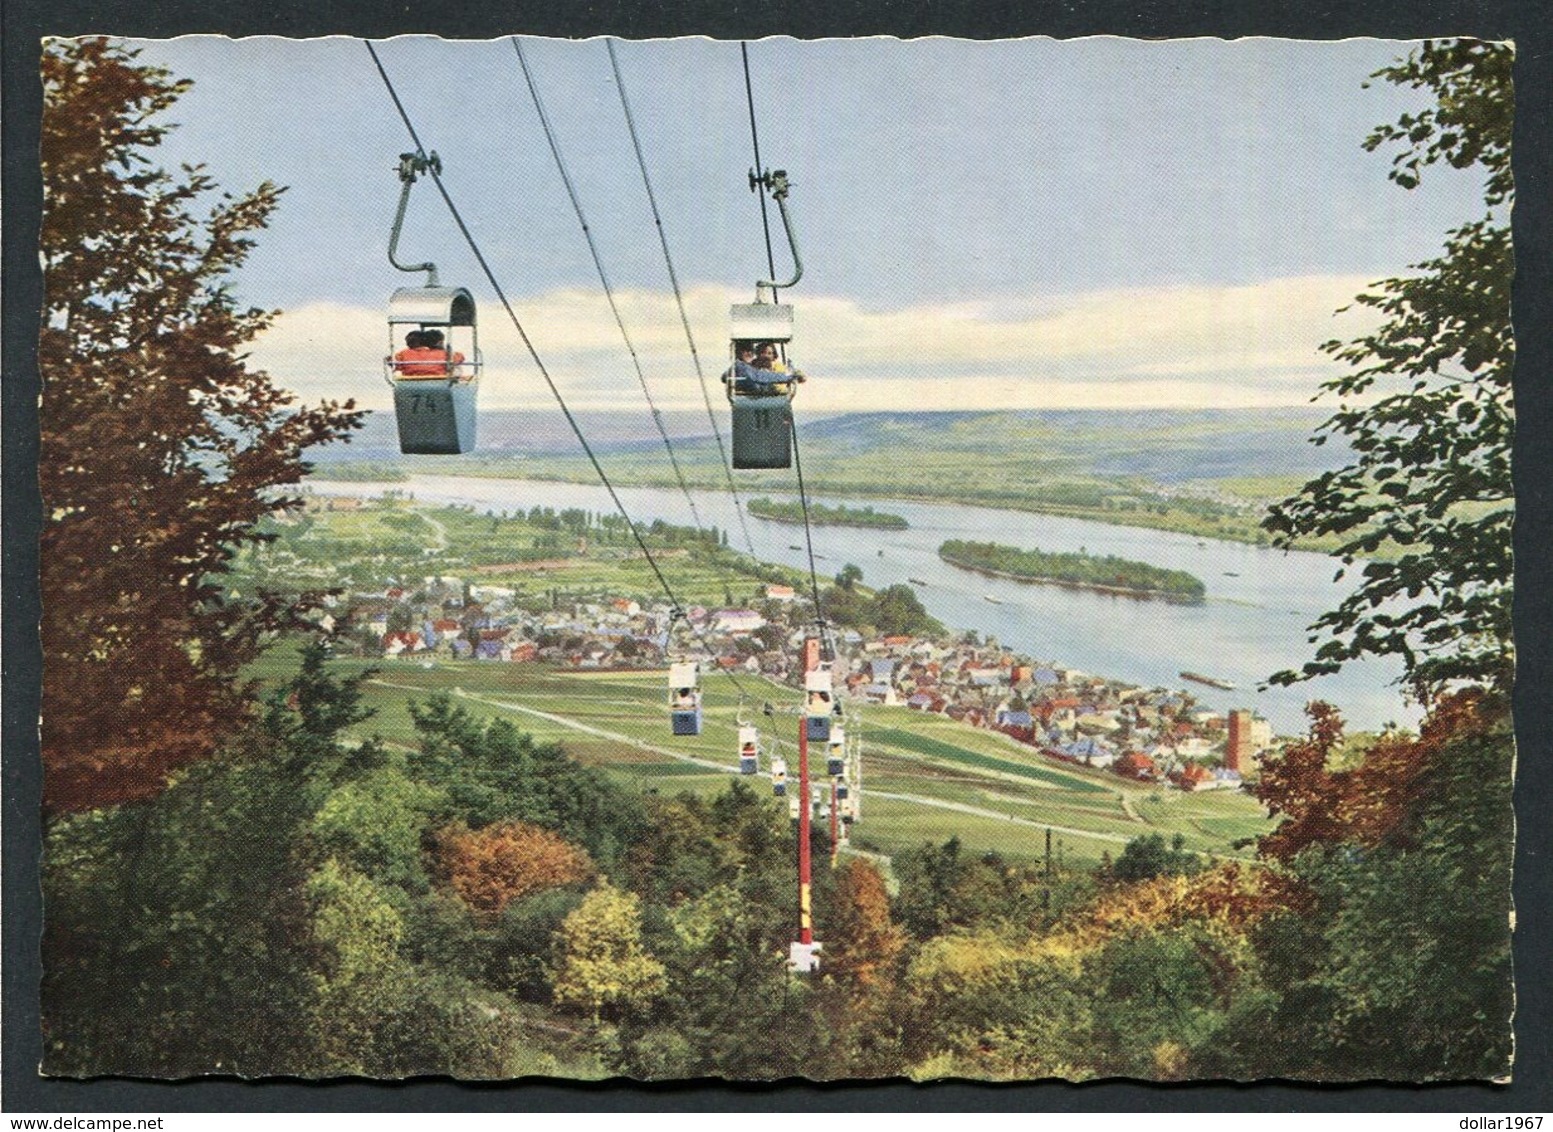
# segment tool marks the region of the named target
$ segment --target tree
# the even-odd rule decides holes
[[[1512,1044],[1511,913],[1510,890],[1514,819],[1511,797],[1514,750],[1508,711],[1493,696],[1473,689],[1451,694],[1436,705],[1418,737],[1387,735],[1368,749],[1354,769],[1329,770],[1325,760],[1338,744],[1337,722],[1330,710],[1314,712],[1311,738],[1265,764],[1259,795],[1285,820],[1257,843],[1286,892],[1282,910],[1255,934],[1271,994],[1246,1006],[1223,1047],[1237,1060],[1207,1069],[1236,1077],[1283,1073],[1296,1064],[1304,1075],[1327,1078],[1389,1077],[1410,1080],[1500,1076],[1508,1071]]]
[[[1129,841],[1111,868],[1111,876],[1118,881],[1133,882],[1148,880],[1163,875],[1192,875],[1201,870],[1203,861],[1195,854],[1184,849],[1185,840],[1182,834],[1176,833],[1168,849],[1164,836],[1160,834],[1141,835]]]
[[[854,857],[849,859],[838,871],[825,925],[826,935],[835,941],[826,960],[827,973],[844,978],[861,986],[869,986],[883,982],[906,942],[905,932],[892,921],[884,879],[872,864]]]
[[[259,520],[300,507],[300,499],[275,492],[305,475],[304,449],[346,435],[361,422],[350,402],[295,409],[292,397],[246,363],[243,348],[275,318],[273,312],[240,308],[227,285],[277,205],[281,189],[267,182],[246,196],[220,195],[201,218],[195,214],[217,186],[197,165],[173,175],[155,166],[148,154],[171,128],[155,121],[191,84],[135,61],[136,53],[102,39],[49,42],[41,62],[45,98],[40,157],[45,190],[41,243],[46,295],[38,358],[43,379],[39,471],[45,518],[41,539],[44,803],[50,815],[143,798],[162,790],[170,772],[206,757],[242,724],[254,692],[236,678],[271,630],[297,623],[310,598],[263,593],[238,597],[221,586],[237,549],[265,539]]]
[[[48,1072],[91,1075],[109,1071],[173,1077],[202,1073],[298,1071],[311,1056],[309,1030],[317,988],[310,975],[311,906],[303,899],[321,851],[363,857],[361,841],[340,839],[338,822],[318,819],[358,772],[376,776],[380,746],[370,742],[346,751],[339,732],[367,717],[359,704],[361,676],[337,680],[324,664],[322,647],[305,648],[300,671],[272,695],[268,712],[230,746],[230,757],[202,761],[184,771],[170,788],[141,804],[61,816],[45,833],[43,889],[47,910],[41,1005]],[[385,838],[380,827],[360,831],[375,843]],[[398,815],[385,805],[369,818]]]
[[[474,910],[489,915],[499,914],[511,902],[547,888],[555,888],[591,880],[595,869],[586,852],[551,831],[523,822],[505,822],[476,831],[455,827],[441,832],[437,839],[438,858],[451,888]]]
[[[871,617],[880,632],[887,635],[895,634],[937,636],[943,632],[943,626],[927,612],[914,590],[906,584],[894,584],[875,594]]]
[[[1414,266],[1417,274],[1382,281],[1354,301],[1385,318],[1376,330],[1350,342],[1330,341],[1322,349],[1353,368],[1321,389],[1343,400],[1313,440],[1318,445],[1333,437],[1345,440],[1354,452],[1352,464],[1313,479],[1294,496],[1274,506],[1263,524],[1285,548],[1301,537],[1336,535],[1344,572],[1365,558],[1355,592],[1311,626],[1316,656],[1299,671],[1278,672],[1272,682],[1290,684],[1366,656],[1400,656],[1405,678],[1423,701],[1464,680],[1507,690],[1511,679],[1512,370],[1514,347],[1509,317],[1513,259],[1506,213],[1512,190],[1509,151],[1512,109],[1511,46],[1470,40],[1430,41],[1375,77],[1434,94],[1437,106],[1377,128],[1363,143],[1368,150],[1398,144],[1389,177],[1407,190],[1419,184],[1425,168],[1439,163],[1485,170],[1485,217],[1448,232],[1442,255]]]
[[[858,582],[863,580],[863,572],[856,564],[847,563],[835,578],[836,583],[841,589],[849,591],[853,590]]]
[[[565,920],[556,937],[556,962],[553,980],[554,996],[557,1005],[588,1008],[597,1020],[605,1006],[632,1007],[644,1005],[665,989],[665,966],[645,950],[642,941],[640,898],[615,888],[605,880]]]
[[[641,811],[635,801],[596,769],[580,766],[558,743],[538,743],[505,720],[479,720],[442,693],[421,704],[412,701],[409,708],[422,748],[406,757],[407,770],[416,780],[444,791],[446,803],[439,815],[445,825],[460,821],[475,830],[501,821],[521,821],[552,830],[564,830],[568,838],[582,844],[596,860],[607,863],[640,834]]]

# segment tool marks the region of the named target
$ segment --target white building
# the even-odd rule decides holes
[[[712,627],[719,631],[730,633],[749,633],[759,629],[767,624],[766,619],[756,611],[745,609],[729,609],[716,612],[712,618]]]

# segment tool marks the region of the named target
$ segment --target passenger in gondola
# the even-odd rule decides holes
[[[767,341],[756,344],[753,364],[756,369],[781,375],[785,381],[805,382],[807,377],[795,368],[790,368],[782,361],[777,343]]]
[[[423,329],[409,332],[406,337],[406,348],[394,354],[394,369],[397,376],[411,380],[445,378],[451,375],[461,380],[469,380],[461,365],[465,360],[463,354],[446,348],[443,332],[433,329]]]
[[[776,343],[739,341],[735,343],[735,364],[724,377],[725,382],[732,378],[736,392],[752,396],[786,396],[790,391],[792,383],[806,381],[806,376],[795,370],[789,370],[781,361]]]
[[[694,688],[684,687],[676,690],[674,698],[674,708],[679,709],[692,709],[697,705]]]
[[[737,392],[755,396],[760,392],[759,375],[753,365],[755,357],[755,342],[747,340],[739,340],[734,342],[735,361],[733,366],[722,375],[723,384],[732,383]]]

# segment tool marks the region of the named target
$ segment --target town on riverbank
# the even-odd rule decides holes
[[[1271,725],[1248,710],[1216,711],[1179,688],[1138,686],[1024,654],[973,633],[957,635],[920,618],[917,632],[894,632],[857,621],[870,615],[849,588],[835,587],[828,611],[865,610],[836,619],[836,680],[855,703],[897,705],[1005,735],[1048,758],[1186,790],[1237,788],[1274,739]],[[346,592],[332,599],[323,626],[337,634],[340,646],[363,657],[432,664],[439,660],[542,665],[577,671],[642,671],[664,668],[672,607],[595,578],[588,594],[512,581],[515,574],[543,584],[568,564],[559,547],[587,544],[586,523],[571,515],[566,539],[541,540],[549,556],[505,564],[497,581],[489,567],[410,575],[401,567],[374,577],[359,572]],[[815,631],[814,609],[793,578],[782,582],[745,577],[747,601],[690,605],[685,612],[696,632],[705,668],[759,676],[795,689],[803,682],[794,660],[802,637]],[[421,522],[430,538],[447,544],[447,524],[463,511],[415,511],[399,500],[368,501],[349,496],[313,500],[303,523],[332,514],[354,524],[377,508],[392,526]],[[285,560],[282,568],[302,569],[300,560]]]

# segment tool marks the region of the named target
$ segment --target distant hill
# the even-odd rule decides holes
[[[484,455],[573,455],[579,451],[573,431],[558,411],[482,410],[478,427],[478,452]],[[590,443],[605,451],[628,450],[644,446],[662,449],[662,442],[650,419],[639,413],[576,413],[579,425]],[[395,458],[399,455],[396,430],[391,412],[368,412],[365,425],[348,445],[317,450],[311,457],[316,463]],[[664,413],[665,428],[677,443],[681,436],[711,444],[711,430],[704,411],[699,413]]]
[[[1066,474],[1107,478],[1136,477],[1167,485],[1235,477],[1308,476],[1341,464],[1348,454],[1341,446],[1316,447],[1306,442],[1327,412],[1305,407],[1280,409],[1183,410],[1057,410],[986,412],[867,412],[798,418],[804,453],[819,463],[917,449],[997,464],[1022,453]],[[581,455],[572,431],[558,411],[495,410],[481,414],[478,455],[565,459]],[[581,413],[576,417],[591,445],[605,454],[638,451],[654,459],[662,453],[662,442],[650,420],[640,413]],[[399,456],[392,416],[382,412],[369,414],[366,426],[349,445],[317,450],[311,457],[321,467],[344,461],[396,461]],[[716,455],[705,413],[664,413],[665,429],[687,457]]]
[[[1286,496],[1311,476],[1343,464],[1349,453],[1335,442],[1318,449],[1307,441],[1326,413],[1307,408],[1267,410],[1065,410],[985,412],[873,412],[799,416],[799,443],[806,481],[814,495],[844,498],[915,498],[1004,507],[1265,544],[1270,538],[1260,525],[1268,503]],[[393,479],[412,469],[439,474],[595,482],[596,473],[558,411],[503,411],[482,414],[477,452],[464,456],[401,458],[389,414],[373,414],[354,443],[316,453],[319,476],[343,479]],[[577,416],[580,426],[617,485],[671,486],[676,479],[652,422],[641,413],[588,413]],[[705,413],[683,412],[663,416],[686,483],[704,490],[725,491],[726,477]],[[792,469],[738,473],[741,488],[753,492],[792,492]],[[1329,550],[1330,544],[1301,543],[1306,549]]]

